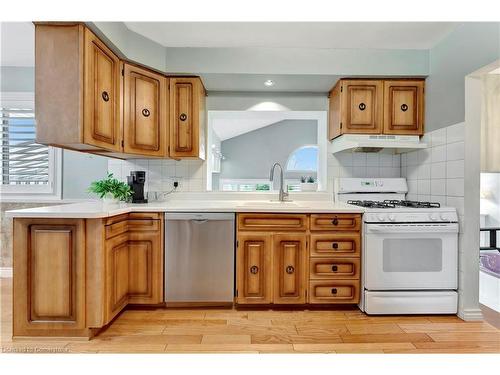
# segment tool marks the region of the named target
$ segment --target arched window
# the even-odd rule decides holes
[[[289,155],[288,160],[286,166],[286,171],[291,172],[318,172],[318,145],[307,145],[296,149]]]

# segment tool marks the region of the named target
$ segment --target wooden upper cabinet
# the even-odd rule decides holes
[[[161,75],[139,67],[129,64],[124,64],[124,152],[128,154],[136,154],[155,157],[164,157],[168,156],[168,88],[167,78]]]
[[[170,78],[170,156],[173,158],[205,158],[205,129],[206,125],[205,106],[205,90],[199,77],[177,77],[175,78]]]
[[[35,108],[37,123],[36,139],[38,143],[46,144],[83,151],[121,151],[121,75],[119,58],[87,28],[82,24],[62,24],[40,23],[35,26]]]
[[[423,135],[424,131],[424,80],[415,81],[407,80],[400,81],[384,81],[384,134]]]
[[[121,64],[118,57],[88,29],[85,30],[84,54],[85,58],[84,67],[84,140],[86,144],[98,146],[108,150],[121,151],[121,132],[120,119],[121,109],[120,105],[121,71]]]
[[[272,250],[271,235],[267,233],[238,234],[237,261],[237,302],[241,304],[268,304],[272,302]]]
[[[388,80],[366,79],[340,79],[329,94],[329,123],[328,138],[331,140],[343,134],[384,134],[423,135],[424,97],[424,80]]]
[[[382,132],[383,118],[383,82],[375,80],[340,80],[330,93],[329,138],[332,139],[342,134],[377,134]]]
[[[273,237],[273,288],[274,286],[273,301],[276,304],[284,304],[288,303],[297,304],[302,304],[306,302],[306,291],[307,287],[306,270],[307,259],[306,244],[306,234],[274,234]]]

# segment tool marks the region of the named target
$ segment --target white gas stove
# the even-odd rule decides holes
[[[438,203],[406,201],[407,185],[405,178],[384,179],[362,178],[340,178],[335,181],[334,188],[335,200],[358,206],[364,207],[366,211],[363,217],[362,282],[363,290],[360,308],[369,314],[418,314],[457,313],[458,246],[458,217],[455,208],[443,207]]]

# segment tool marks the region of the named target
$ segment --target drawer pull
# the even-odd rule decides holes
[[[338,249],[339,247],[338,243],[332,243],[332,248],[334,249]]]
[[[149,117],[150,115],[150,111],[146,108],[145,107],[142,111],[142,115],[145,117]]]
[[[332,225],[333,225],[337,226],[339,223],[338,219],[336,218],[332,220]]]
[[[366,107],[365,103],[360,103],[359,106],[358,106],[361,111],[363,111],[367,108]]]
[[[253,274],[257,274],[259,270],[260,269],[256,266],[252,266],[250,269],[250,272]]]
[[[337,294],[337,288],[332,288],[331,291],[332,294]]]
[[[404,112],[406,112],[408,109],[409,108],[407,104],[402,104],[401,106],[401,110]]]
[[[186,121],[187,119],[187,115],[185,113],[181,113],[180,117],[178,118],[182,121]]]
[[[109,100],[109,94],[105,91],[103,91],[101,95],[103,100],[106,102],[110,101]]]
[[[293,266],[289,265],[291,266],[287,266],[286,269],[286,273],[289,274],[293,274],[295,270]]]
[[[332,272],[337,272],[338,270],[338,266],[336,265],[332,265]]]

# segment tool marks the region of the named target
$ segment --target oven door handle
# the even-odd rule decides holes
[[[448,223],[444,224],[367,224],[366,227],[368,233],[397,233],[399,234],[408,233],[458,233],[459,227],[457,223]]]

